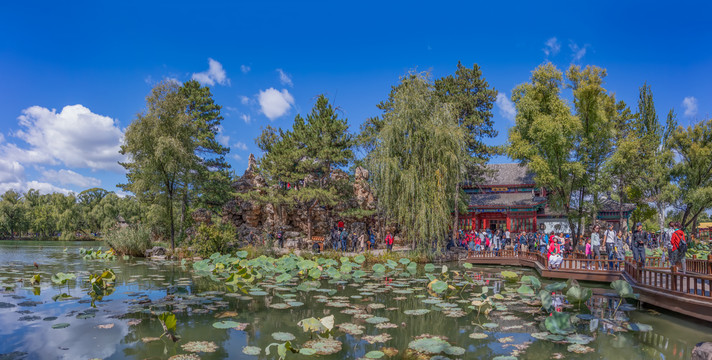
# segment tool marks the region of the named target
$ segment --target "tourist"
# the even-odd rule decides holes
[[[599,231],[600,231],[600,226],[596,225],[595,225],[592,233],[590,238],[592,251],[592,255],[594,259],[600,259],[600,249],[601,243]]]
[[[359,245],[357,233],[356,234],[355,229],[353,233],[352,233],[350,238],[351,242],[351,246],[352,252],[356,252],[357,251],[358,243]]]
[[[549,242],[549,238],[544,232],[541,236],[539,245],[540,253],[543,255],[545,255]]]
[[[480,236],[476,236],[474,239],[474,248],[471,250],[477,251],[479,251],[478,252],[482,250],[482,241]]]
[[[613,224],[609,224],[608,229],[604,233],[603,238],[605,242],[606,250],[608,260],[612,260],[614,256],[614,247],[616,234],[613,228]],[[612,262],[609,262],[609,266],[613,264]]]
[[[374,233],[369,231],[369,235],[370,249],[372,250],[376,249],[376,238]]]
[[[366,245],[366,235],[365,233],[361,233],[358,240],[359,240],[360,251],[362,252],[365,251]]]
[[[386,246],[388,251],[390,252],[392,251],[394,239],[390,232],[391,231],[387,232],[387,235],[385,239]]]
[[[561,254],[561,243],[562,239],[558,238],[555,238],[554,241],[550,241],[548,258],[549,264],[550,269],[558,269],[561,264],[563,260],[563,256]]]
[[[499,228],[495,233],[494,235],[493,242],[493,246],[495,253],[496,256],[499,256],[499,251],[501,247],[502,241],[502,232]]]
[[[284,246],[283,232],[280,228],[277,233],[277,240],[280,248],[283,248]]]
[[[685,259],[687,248],[687,243],[684,232],[681,228],[680,222],[675,222],[673,226],[675,230],[672,235],[671,240],[672,250],[671,263],[671,267],[674,269],[680,263],[682,268],[682,273],[686,273],[686,266]]]
[[[633,234],[631,248],[633,255],[634,259],[638,264],[641,268],[645,266],[645,244],[647,235],[645,231],[643,231],[641,222],[636,223],[636,228]]]
[[[330,233],[330,237],[329,241],[333,250],[338,250],[339,246],[338,247],[339,241],[339,235],[338,228],[335,224],[331,229]]]
[[[342,228],[340,235],[341,247],[341,251],[344,252],[348,251],[348,231],[344,228]]]
[[[536,248],[537,241],[536,240],[536,234],[534,233],[529,233],[527,236],[528,251],[530,252],[534,252]]]
[[[672,248],[671,239],[674,232],[674,223],[675,222],[671,221],[668,223],[668,227],[661,231],[661,235],[662,241],[661,240],[662,252],[661,261],[664,263],[666,260],[666,255],[670,262],[672,262]]]
[[[504,246],[509,245],[511,242],[511,234],[509,230],[507,229],[504,234],[504,239],[505,241]]]
[[[592,249],[591,240],[590,238],[586,240],[585,253],[586,260],[592,260],[593,256],[591,255],[593,254]],[[590,264],[592,262],[588,261],[587,262],[587,264]],[[585,265],[585,268],[589,268],[587,267],[589,266]]]

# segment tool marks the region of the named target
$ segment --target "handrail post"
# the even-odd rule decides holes
[[[676,269],[674,265],[671,269],[671,281],[672,291],[677,291],[677,280]]]
[[[708,254],[707,261],[707,273],[708,275],[712,275],[712,254]]]

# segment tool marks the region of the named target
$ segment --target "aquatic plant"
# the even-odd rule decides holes
[[[88,280],[91,286],[91,290],[87,293],[91,298],[91,306],[96,308],[95,301],[102,300],[104,296],[110,295],[114,290],[114,283],[116,276],[112,269],[105,269],[103,272],[95,274],[90,274]]]
[[[180,338],[177,336],[176,332],[177,324],[177,320],[175,314],[168,312],[164,312],[157,316],[163,328],[163,332],[160,337],[166,336],[170,338],[173,342],[177,342]],[[192,351],[186,349],[186,351],[196,352],[197,351]],[[189,344],[183,345],[184,348]]]

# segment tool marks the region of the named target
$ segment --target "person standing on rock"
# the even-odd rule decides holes
[[[277,233],[277,240],[280,248],[283,248],[284,246],[284,235],[282,230],[280,228]]]
[[[345,229],[343,229],[340,234],[341,246],[341,248],[342,252],[346,252],[348,247],[348,231]]]
[[[385,241],[387,249],[389,252],[392,251],[393,244],[394,240],[393,237],[390,232],[387,232],[387,237],[386,235]]]

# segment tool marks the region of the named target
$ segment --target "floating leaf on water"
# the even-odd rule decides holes
[[[56,323],[58,324],[54,324],[50,327],[53,329],[60,329],[65,328],[70,326],[70,324],[68,323]]]
[[[363,340],[371,344],[378,343],[383,343],[392,339],[391,335],[387,334],[381,334],[373,336],[371,335],[366,335],[362,337],[362,341]]]
[[[589,353],[594,351],[594,349],[590,347],[579,344],[572,344],[567,347],[567,350],[574,353],[581,354]]]
[[[218,347],[214,342],[208,341],[193,341],[185,344],[181,345],[181,348],[186,351],[195,353],[200,352],[211,353],[217,351]]]
[[[433,272],[435,270],[435,266],[431,263],[429,263],[424,266],[424,270],[427,272]]]
[[[450,344],[442,337],[429,335],[425,335],[425,336],[409,342],[408,348],[413,350],[419,353],[433,355],[439,354],[450,348]]]
[[[445,353],[449,355],[458,356],[465,354],[466,350],[465,348],[454,346],[450,346],[444,350]]]
[[[179,355],[175,355],[168,358],[168,360],[200,360],[200,358],[198,355],[194,354],[177,354]]]
[[[585,345],[593,341],[594,339],[593,337],[585,335],[579,334],[574,334],[566,337],[566,341],[572,344],[578,344]]]
[[[386,355],[385,354],[385,353],[381,351],[373,350],[375,351],[371,351],[365,354],[364,357],[368,359],[379,359]]]
[[[101,324],[97,326],[100,329],[110,329],[114,327],[114,325],[113,323],[110,323],[106,324]]]
[[[11,308],[16,306],[15,304],[4,302],[0,302],[0,308]]]
[[[520,295],[525,296],[534,296],[534,290],[528,285],[524,284],[520,286],[517,291]]]
[[[385,305],[381,303],[370,303],[372,304],[368,304],[368,308],[373,309],[381,309],[385,308]]]
[[[474,266],[470,263],[463,263],[462,266],[466,269],[472,269],[473,267]]]
[[[262,349],[260,347],[252,346],[246,346],[242,348],[242,353],[248,355],[252,355],[256,356],[261,354]]]
[[[566,283],[562,282],[558,282],[556,283],[548,284],[545,288],[546,291],[550,292],[554,292],[559,291],[567,287]]]
[[[161,340],[160,339],[159,337],[144,337],[140,340],[142,340],[142,342],[147,343],[157,341]]]
[[[241,326],[241,323],[235,321],[231,321],[229,320],[227,321],[221,321],[213,323],[212,326],[218,329],[226,329],[235,328]]]
[[[374,324],[384,323],[390,321],[388,318],[384,317],[380,317],[374,316],[375,317],[371,317],[365,320],[367,323]]]
[[[379,329],[384,329],[397,328],[398,326],[398,325],[388,322],[383,322],[385,323],[380,323],[375,325],[376,328]]]
[[[338,328],[342,331],[348,334],[353,335],[359,335],[363,334],[363,332],[364,326],[356,324],[350,323],[343,323],[338,325]]]
[[[55,316],[49,316],[51,317],[46,317],[41,320],[45,321],[53,321],[57,319],[57,317]]]
[[[413,316],[423,315],[428,313],[432,310],[426,309],[416,309],[414,310],[407,310],[403,311],[404,314],[409,315],[415,315]]]
[[[565,335],[572,333],[574,329],[572,328],[570,319],[571,317],[569,313],[554,312],[552,315],[547,317],[545,321],[545,326],[548,331],[554,334]]]
[[[215,315],[215,318],[219,319],[232,317],[236,317],[238,314],[237,312],[233,311],[225,311]]]
[[[446,290],[447,290],[448,286],[449,285],[445,282],[438,279],[433,280],[429,285],[427,286],[437,293],[440,294]]]
[[[358,263],[359,264],[363,264],[365,261],[366,260],[364,255],[358,255],[354,257],[354,262]]]
[[[503,271],[499,274],[507,281],[513,282],[518,280],[519,279],[519,275],[516,273],[512,271]]]
[[[275,340],[284,342],[293,340],[296,338],[293,334],[286,332],[276,332],[271,334],[272,336]]]
[[[375,264],[372,266],[372,270],[377,273],[384,273],[386,270],[385,266],[381,264]]]
[[[546,337],[547,340],[556,341],[554,342],[563,341],[564,339],[564,337],[562,335],[550,334]]]
[[[288,304],[284,303],[276,303],[274,304],[270,304],[269,307],[275,309],[287,309],[292,307]]]
[[[489,329],[493,329],[498,327],[499,325],[496,323],[484,323],[486,324],[482,324],[482,326]]]
[[[312,340],[307,342],[303,344],[303,347],[308,348],[315,350],[315,354],[322,355],[328,355],[338,353],[342,348],[342,343],[338,340],[327,338],[319,338],[321,339]]]
[[[533,338],[541,340],[543,340],[547,339],[547,336],[550,335],[548,332],[537,332],[529,334],[533,337]]]
[[[468,335],[468,336],[473,339],[484,339],[488,337],[488,335],[484,333],[472,333]]]
[[[393,357],[397,355],[399,351],[395,348],[393,347],[385,347],[381,348],[381,350],[385,355],[389,357]]]

